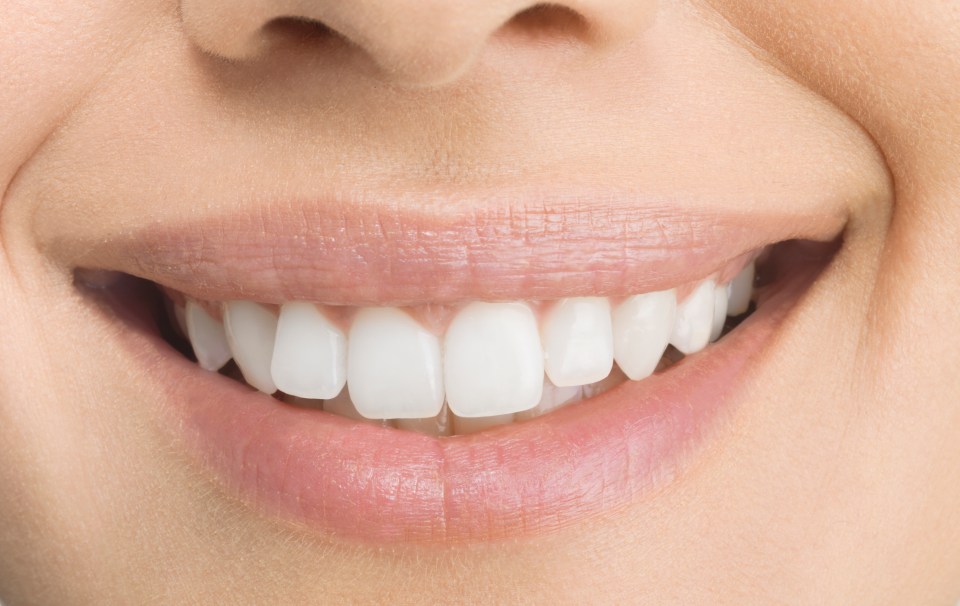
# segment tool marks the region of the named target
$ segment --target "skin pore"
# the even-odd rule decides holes
[[[953,604],[960,596],[960,375],[952,370],[960,360],[960,271],[960,12],[952,1],[571,0],[533,11],[521,0],[242,1],[210,0],[16,0],[0,5],[0,301],[0,599],[6,604],[318,603],[611,604]],[[506,198],[528,201],[540,190],[590,192],[602,188],[662,200],[691,213],[801,214],[842,218],[844,245],[791,313],[744,384],[723,427],[676,477],[645,497],[543,534],[468,543],[377,544],[304,529],[249,506],[221,487],[185,453],[161,417],[167,385],[121,345],[124,326],[105,318],[72,277],[92,245],[157,225],[261,213],[297,213],[303,201],[392,199],[401,206]]]

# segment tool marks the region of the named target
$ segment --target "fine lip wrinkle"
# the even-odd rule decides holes
[[[236,212],[185,222],[167,221],[97,242],[60,242],[65,248],[79,251],[72,261],[76,267],[114,270],[136,275],[202,300],[248,299],[266,303],[306,300],[320,303],[354,305],[449,303],[467,300],[541,300],[580,295],[622,296],[674,287],[700,280],[736,259],[773,243],[794,238],[823,241],[833,239],[844,225],[843,216],[795,213],[765,214],[684,209],[676,205],[621,199],[592,202],[512,203],[483,206],[442,208],[431,204],[420,207],[336,201],[260,205],[255,212]]]

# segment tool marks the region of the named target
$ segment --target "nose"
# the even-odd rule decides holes
[[[656,0],[566,0],[545,4],[529,0],[181,0],[181,16],[185,30],[196,46],[208,53],[232,60],[251,60],[270,53],[277,36],[285,30],[272,27],[279,23],[296,23],[335,33],[372,62],[381,76],[394,82],[414,86],[436,86],[453,81],[466,71],[493,35],[509,23],[526,28],[550,29],[552,35],[576,37],[592,48],[603,48],[632,37],[651,20]],[[324,52],[322,45],[314,45],[309,52]]]

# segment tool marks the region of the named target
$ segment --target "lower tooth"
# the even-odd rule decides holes
[[[453,427],[455,434],[468,434],[483,431],[497,426],[509,424],[513,422],[515,418],[515,414],[505,414],[483,417],[473,417],[469,418],[461,417],[454,417]]]
[[[362,416],[357,410],[349,396],[348,390],[344,387],[338,395],[331,399],[324,400],[323,405],[323,410],[330,413],[350,419],[366,422],[372,424],[386,427],[394,425],[390,420],[380,419],[368,419]]]
[[[591,384],[582,386],[582,398],[585,399],[595,397],[629,380],[620,368],[614,367],[610,375],[601,381]]]
[[[303,398],[286,394],[284,394],[282,400],[287,403],[298,407],[319,410],[323,410],[323,405],[324,401],[319,399],[313,399]]]
[[[516,413],[516,421],[527,420],[545,414],[562,406],[579,400],[582,396],[582,386],[577,386],[559,387],[553,384],[549,379],[544,379],[543,394],[540,401],[537,406],[529,410]]]
[[[435,417],[416,419],[397,419],[393,421],[397,428],[417,432],[436,437],[443,436],[448,436],[452,434],[452,419],[449,410],[447,406],[443,406],[440,413]]]

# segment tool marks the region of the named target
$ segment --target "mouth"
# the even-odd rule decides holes
[[[315,217],[278,214],[274,220],[220,219],[229,231],[208,223],[170,226],[113,239],[103,247],[87,244],[75,273],[77,285],[111,321],[123,324],[124,345],[140,359],[164,395],[171,430],[219,485],[268,514],[322,533],[369,542],[438,543],[479,541],[551,532],[647,497],[674,480],[719,432],[739,403],[753,366],[773,354],[776,332],[841,246],[842,219],[714,217],[633,214],[620,222],[571,220],[551,233],[499,212],[495,221],[472,218],[462,226],[440,217],[388,220],[334,213],[328,207]]]

